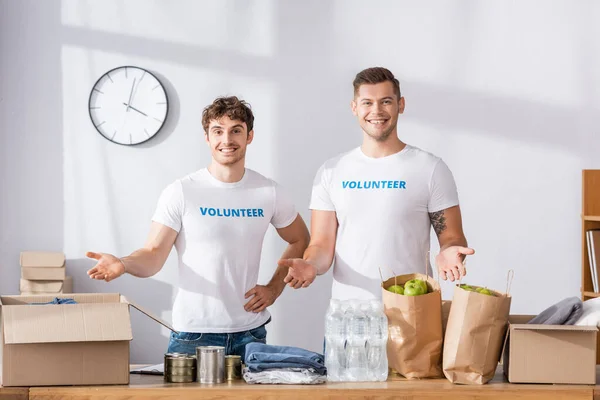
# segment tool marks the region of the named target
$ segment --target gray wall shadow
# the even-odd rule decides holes
[[[109,282],[93,280],[88,277],[87,271],[95,265],[95,260],[85,258],[81,259],[68,259],[66,264],[67,274],[73,276],[74,292],[79,293],[120,293],[149,312],[170,324],[171,319],[162,317],[162,312],[171,311],[172,300],[174,296],[174,290],[172,285],[150,278],[137,278],[130,275],[124,275],[113,281]],[[167,329],[153,320],[136,310],[130,312],[131,318],[133,337],[130,347],[130,362],[136,364],[157,364],[162,362],[167,349],[169,339]]]
[[[519,142],[531,143],[548,148],[566,149],[575,154],[583,153],[588,143],[590,136],[577,131],[582,119],[600,116],[600,111],[589,108],[571,108],[535,102],[522,99],[495,96],[461,90],[447,86],[427,84],[420,82],[408,82],[403,93],[406,97],[406,110],[403,118],[420,120],[443,131],[449,129],[463,129],[483,135],[506,138]]]
[[[0,294],[18,294],[20,274],[19,253],[26,250],[62,251],[64,243],[63,178],[63,122],[61,51],[61,14],[56,2],[2,1],[0,9],[0,222]]]

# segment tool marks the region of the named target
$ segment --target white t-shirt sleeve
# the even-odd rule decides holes
[[[169,227],[178,232],[180,231],[181,227],[184,208],[184,202],[181,182],[175,181],[163,190],[159,198],[155,212],[152,219],[154,221]]]
[[[320,168],[317,173],[313,182],[310,205],[309,208],[313,210],[331,211],[335,211],[335,207],[331,199],[330,192],[330,188],[328,176],[329,171],[324,164]]]
[[[277,229],[289,226],[297,217],[298,213],[294,204],[291,198],[281,186],[275,182],[274,184],[275,200],[274,211],[271,220],[271,224]]]
[[[457,189],[455,181],[452,173],[444,161],[440,159],[436,164],[434,168],[430,182],[430,195],[428,205],[428,212],[436,212],[459,204]]]

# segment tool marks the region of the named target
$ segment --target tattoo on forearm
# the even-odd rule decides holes
[[[434,213],[429,213],[430,220],[435,232],[439,236],[446,228],[446,219],[444,215],[444,210],[440,210],[442,211],[432,212]]]

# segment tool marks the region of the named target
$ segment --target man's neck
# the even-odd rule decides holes
[[[399,152],[405,148],[406,144],[399,139],[395,133],[393,133],[384,141],[377,141],[372,138],[366,134],[363,134],[364,138],[361,147],[362,152],[368,157],[377,158],[385,157]]]
[[[244,160],[240,160],[240,161],[232,165],[225,166],[217,163],[213,160],[209,166],[208,165],[208,170],[213,177],[218,180],[222,182],[228,183],[232,183],[239,182],[243,178],[245,171],[245,165]]]

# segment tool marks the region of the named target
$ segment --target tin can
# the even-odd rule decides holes
[[[215,383],[223,383],[225,376],[225,348],[221,346],[200,346],[196,348],[197,368],[197,381],[200,383],[214,384]]]
[[[164,381],[171,383],[187,383],[194,382],[196,378],[196,374],[197,364],[196,357],[197,356],[183,353],[166,353],[164,357]]]
[[[226,380],[229,381],[237,380],[242,378],[242,373],[241,356],[237,355],[229,355],[225,357],[225,370]]]

